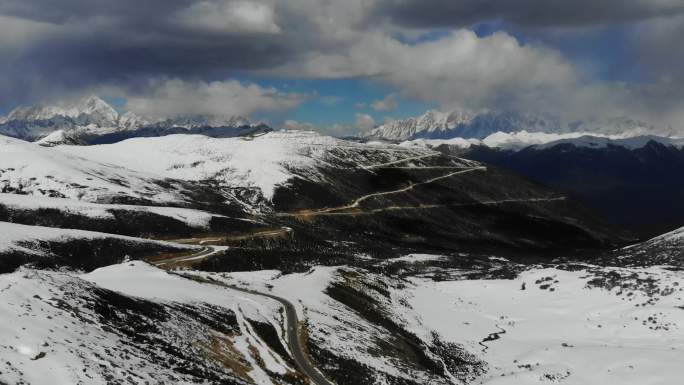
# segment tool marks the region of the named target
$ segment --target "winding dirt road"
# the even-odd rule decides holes
[[[284,307],[285,315],[286,343],[293,359],[299,371],[306,375],[314,385],[334,385],[334,383],[327,379],[315,366],[311,361],[306,350],[303,333],[300,328],[300,323],[295,306],[287,299],[268,293],[245,289],[216,281],[203,279],[201,282],[220,286],[233,290],[248,294],[260,296],[274,300],[281,304]],[[194,261],[207,258],[214,254],[226,249],[226,247],[206,245],[198,252],[189,256],[176,257],[153,262],[154,265],[161,268],[170,268],[174,265],[181,262]],[[188,274],[169,272],[173,274],[189,279],[198,280],[198,277]]]
[[[272,214],[278,217],[288,217],[311,216],[328,215],[355,209],[359,207],[362,202],[376,197],[397,194],[407,192],[414,189],[415,187],[428,184],[457,175],[478,171],[486,171],[488,167],[482,166],[463,169],[426,180],[418,183],[410,182],[409,185],[395,190],[371,193],[360,197],[351,202],[350,204],[342,206],[315,210],[305,210],[301,212],[289,213],[278,213]],[[350,215],[355,213],[342,213],[345,215]]]
[[[151,262],[154,266],[162,268],[165,266],[175,265],[175,264],[183,262],[196,261],[207,258],[216,253],[222,251],[212,246],[205,246],[198,252],[189,256],[183,256],[170,258]]]
[[[422,185],[433,183],[440,180],[467,173],[488,170],[484,165],[470,168],[456,167],[438,167],[442,168],[456,168],[458,170],[420,182],[410,182],[408,186],[393,190],[373,193],[361,196],[350,203],[344,206],[305,211],[294,213],[282,213],[268,214],[278,217],[283,217],[329,215],[348,215],[371,214],[387,211],[424,209],[451,206],[491,205],[520,202],[540,202],[565,200],[565,197],[536,198],[514,198],[499,200],[479,201],[446,205],[390,206],[367,210],[359,210],[362,202],[381,196],[403,193]],[[233,290],[274,300],[283,306],[285,313],[286,344],[299,371],[307,376],[314,385],[334,385],[315,366],[308,355],[295,306],[287,299],[271,294],[242,288],[215,281],[202,279],[203,282],[221,286]],[[227,248],[219,246],[211,246],[209,242],[217,242],[226,239],[212,238],[185,240],[205,246],[194,255],[171,258],[154,262],[156,266],[167,269],[173,268],[177,264],[190,261],[196,261],[207,258]],[[248,238],[256,236],[276,236],[293,231],[289,228],[284,227],[279,229],[265,231],[238,237],[236,239]],[[492,333],[478,343],[483,347],[483,353],[488,350],[487,342],[499,339],[501,334],[505,334],[506,330],[497,326],[501,331]],[[367,169],[386,167],[408,161],[430,157],[438,154],[429,154],[373,166],[363,167]],[[173,273],[191,279],[198,280],[198,277],[187,274]]]
[[[286,342],[293,359],[298,369],[310,379],[314,385],[334,385],[334,383],[327,379],[315,366],[311,361],[304,345],[303,338],[300,327],[300,322],[294,305],[287,299],[272,294],[251,290],[241,288],[234,286],[212,281],[211,283],[237,291],[244,293],[265,297],[279,302],[285,310],[286,328],[287,333]]]

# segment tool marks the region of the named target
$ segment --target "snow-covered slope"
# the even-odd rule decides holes
[[[75,146],[61,146],[54,149],[62,153],[107,163],[133,170],[152,173],[159,177],[195,181],[208,179],[215,180],[227,187],[258,188],[267,200],[272,197],[277,186],[285,184],[294,177],[318,181],[321,175],[315,171],[317,167],[329,165],[333,167],[361,167],[365,164],[372,164],[368,157],[369,153],[389,162],[407,157],[431,153],[423,149],[409,150],[393,146],[369,147],[359,143],[349,142],[307,131],[281,131],[270,133],[247,140],[240,138],[213,138],[197,135],[174,135],[157,138],[136,138],[113,144],[83,147]],[[344,158],[334,160],[337,164],[326,163],[332,151],[341,152]]]
[[[87,231],[46,227],[36,226],[29,226],[5,222],[0,222],[0,252],[16,251],[28,254],[37,255],[49,255],[49,251],[38,248],[29,247],[33,244],[44,241],[62,243],[67,243],[72,240],[82,240],[115,239],[127,242],[136,243],[146,242],[169,246],[172,246],[163,242],[149,241],[144,241],[138,238],[128,237]]]
[[[684,266],[684,226],[668,233],[655,237],[644,242],[629,246],[619,250],[615,250],[613,254],[617,256],[624,263],[632,265],[665,264]]]
[[[298,311],[309,320],[308,330],[313,357],[335,378],[346,383],[408,383],[454,384],[459,383],[516,384],[563,383],[576,384],[641,384],[648,382],[667,384],[678,382],[680,357],[684,344],[681,329],[684,325],[681,285],[684,277],[680,271],[661,267],[633,268],[603,267],[582,264],[566,267],[519,267],[523,272],[504,279],[482,275],[481,267],[463,268],[463,257],[423,256],[382,261],[384,274],[351,267],[317,268],[302,274],[283,275],[276,271],[248,272],[222,274],[202,273],[197,274],[255,290],[269,290],[298,304]],[[501,258],[491,258],[491,271],[517,266]],[[412,342],[422,347],[422,366],[412,361]],[[449,259],[458,267],[449,268]],[[395,350],[395,342],[403,348]]]
[[[302,169],[312,165],[314,152],[325,152],[325,146],[332,146],[337,142],[333,139],[309,133],[296,133],[289,132],[268,134],[250,141],[233,138],[218,139],[197,135],[174,135],[157,138],[136,138],[114,144],[83,147],[71,146],[62,146],[55,149],[62,153],[99,161],[133,170],[152,173],[161,178],[170,178],[195,181],[209,179],[220,181],[231,187],[255,187],[260,189],[266,197],[271,197],[276,186],[287,182],[294,175],[288,170],[293,168]]]
[[[164,178],[142,171],[133,171],[117,166],[83,158],[13,138],[0,136],[0,191],[7,192],[79,199],[94,202],[105,202],[123,198],[132,198],[145,199],[158,202],[177,202],[182,200],[178,194],[159,185],[157,178]]]
[[[295,369],[266,343],[255,330],[257,322],[272,331],[275,336],[281,334],[277,304],[262,298],[211,285],[205,285],[166,274],[143,263],[134,262],[112,266],[81,277],[73,274],[24,269],[12,274],[0,275],[0,358],[0,383],[41,385],[100,384],[190,384],[194,383],[235,384],[271,384],[275,378],[294,373]]]
[[[0,193],[0,206],[10,209],[23,210],[34,212],[44,209],[52,209],[61,211],[68,215],[77,215],[97,219],[110,220],[115,218],[112,211],[121,211],[138,214],[149,213],[174,219],[184,223],[191,227],[198,228],[208,228],[212,218],[221,216],[202,211],[175,207],[164,207],[133,205],[113,204],[101,204],[72,199],[46,197],[42,196]]]
[[[295,131],[279,131],[248,139],[239,138],[214,138],[198,135],[174,135],[150,138],[136,138],[108,145],[44,147],[16,139],[0,136],[0,149],[4,156],[0,160],[0,190],[6,192],[70,198],[94,202],[122,201],[129,198],[146,200],[165,204],[186,202],[182,187],[169,185],[167,179],[194,182],[209,181],[227,189],[250,189],[267,200],[272,199],[276,187],[285,185],[295,177],[320,182],[323,177],[318,171],[320,167],[343,168],[347,169],[387,163],[418,157],[430,156],[435,153],[424,148],[410,149],[389,145],[373,146],[341,140],[311,132]]]
[[[64,268],[90,271],[96,268],[120,262],[128,258],[147,258],[166,253],[186,253],[193,252],[194,247],[178,244],[90,231],[56,228],[40,226],[30,226],[5,222],[0,222],[0,278],[3,274],[12,273],[23,265],[30,264],[35,267],[54,269]]]
[[[588,266],[578,272],[552,268],[528,270],[515,279],[483,280],[465,280],[438,282],[415,278],[406,291],[397,294],[405,299],[407,308],[420,315],[409,322],[411,329],[420,335],[432,330],[446,340],[463,344],[489,364],[490,371],[480,379],[484,384],[533,384],[546,383],[609,384],[677,383],[678,363],[684,344],[681,329],[684,323],[679,285],[684,278],[681,272],[673,272],[660,268],[637,269],[597,268]]]

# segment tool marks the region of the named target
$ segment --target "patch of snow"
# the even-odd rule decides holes
[[[415,319],[408,325],[420,336],[435,330],[445,340],[463,344],[472,352],[478,352],[494,368],[481,381],[488,384],[534,384],[550,381],[590,384],[618,383],[623,384],[676,383],[684,341],[681,329],[684,325],[684,312],[676,307],[682,305],[682,295],[679,291],[669,294],[665,288],[676,288],[684,279],[682,273],[656,268],[626,270],[622,273],[656,278],[662,294],[654,305],[640,305],[651,297],[647,294],[589,287],[587,283],[592,277],[587,271],[572,272],[555,269],[532,269],[511,280],[472,280],[436,282],[415,278],[406,293],[401,293],[415,312]],[[484,340],[494,333],[500,333],[496,339]],[[521,291],[524,282],[527,288]]]
[[[426,148],[436,147],[442,145],[447,145],[465,149],[469,148],[474,145],[482,145],[482,141],[477,139],[452,138],[450,139],[417,139],[405,141],[400,143],[400,146],[409,148],[416,147],[428,147]]]
[[[390,259],[386,261],[387,263],[402,262],[413,263],[417,263],[435,261],[442,260],[446,258],[443,256],[427,254],[411,254],[404,256]]]
[[[131,237],[88,231],[23,225],[6,222],[0,222],[0,251],[6,251],[13,250],[35,255],[43,255],[40,251],[31,249],[18,245],[18,243],[40,241],[48,241],[67,242],[74,239],[104,239],[111,238],[134,242],[146,242],[155,243],[163,245],[171,245],[171,243],[160,241],[154,241]],[[180,245],[172,244],[176,247],[190,247]]]
[[[114,219],[114,215],[109,212],[111,210],[117,210],[141,212],[147,212],[175,219],[179,221],[183,222],[192,227],[201,228],[208,228],[212,217],[221,217],[220,215],[208,213],[203,211],[183,208],[111,204],[100,204],[81,201],[72,199],[56,198],[11,194],[4,194],[0,193],[0,205],[15,209],[28,210],[33,210],[49,208],[59,210],[68,213],[85,216],[93,218]]]
[[[123,303],[108,302],[111,297],[94,284],[69,274],[23,269],[14,273],[0,276],[0,383],[11,383],[69,385],[74,384],[147,383],[171,383],[186,384],[195,383],[201,375],[177,371],[178,355],[167,351],[157,343],[162,341],[174,349],[180,349],[189,356],[197,355],[197,362],[229,378],[237,378],[239,374],[208,358],[198,346],[212,343],[206,325],[178,310],[177,304],[157,302],[166,315],[160,317],[153,311],[147,314],[146,309],[129,308],[125,305],[138,299],[129,296]],[[219,335],[240,353],[235,359],[252,363],[252,367],[246,367],[246,375],[258,383],[272,384],[264,370],[282,374],[293,370],[282,360],[278,360],[245,321],[246,314],[252,314],[251,319],[278,324],[271,314],[275,312],[268,303],[259,303],[255,300],[244,301],[233,297],[231,290],[192,282],[187,287],[180,278],[154,273],[151,268],[132,263],[110,269],[109,274],[131,274],[135,277],[117,281],[115,276],[104,283],[112,285],[119,281],[125,284],[120,291],[132,290],[144,297],[160,297],[176,300],[204,303],[203,295],[207,296],[210,302],[227,306],[226,311],[236,309],[240,329],[230,335]],[[264,364],[263,369],[251,349],[254,345]],[[155,283],[167,290],[174,290],[170,295],[154,289]],[[173,288],[177,285],[192,292],[188,296]],[[135,329],[142,320],[147,322],[144,332]],[[139,332],[143,338],[133,337],[129,332]],[[126,312],[139,313],[129,319]],[[89,278],[97,279],[98,272]],[[154,282],[139,282],[150,279]],[[204,308],[198,304],[196,309]]]
[[[0,189],[35,195],[59,195],[74,199],[96,202],[108,201],[117,197],[130,197],[143,198],[159,202],[174,202],[183,201],[180,196],[161,187],[153,182],[159,178],[144,171],[135,172],[125,168],[68,154],[57,150],[61,147],[46,147],[16,139],[0,136]]]
[[[57,150],[67,154],[142,172],[152,173],[158,177],[194,181],[211,179],[230,187],[254,187],[259,189],[266,198],[270,200],[278,186],[286,185],[292,178],[306,178],[317,181],[321,178],[315,167],[335,166],[332,162],[353,162],[362,166],[370,161],[366,158],[369,150],[392,161],[417,154],[409,150],[395,146],[377,147],[338,139],[307,131],[277,131],[254,138],[214,138],[198,135],[172,135],[164,137],[130,139],[116,144],[92,146],[58,146]],[[344,153],[345,159],[328,159],[332,150]]]

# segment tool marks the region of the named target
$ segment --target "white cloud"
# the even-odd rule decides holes
[[[157,81],[150,84],[151,94],[143,96],[132,96],[127,98],[126,108],[141,115],[156,118],[197,114],[222,117],[241,116],[248,116],[256,112],[289,110],[297,106],[304,100],[304,95],[293,93],[283,93],[274,88],[266,88],[253,84],[243,84],[235,80],[207,82],[189,82],[176,79]]]
[[[426,101],[437,101],[446,106],[457,106],[465,108],[480,108],[524,100],[528,102],[533,99],[541,103],[549,93],[565,92],[579,82],[575,68],[557,52],[543,47],[521,45],[514,37],[502,32],[482,38],[467,30],[458,30],[441,39],[412,45],[403,43],[387,34],[379,32],[368,33],[358,42],[345,51],[326,55],[312,54],[303,62],[281,68],[286,73],[330,78],[371,77],[397,87],[405,96]],[[388,107],[379,102],[378,107]]]
[[[523,112],[553,114],[567,120],[626,115],[637,118],[648,118],[640,104],[639,91],[634,87],[619,83],[602,82],[589,79],[559,52],[544,46],[532,44],[522,44],[514,37],[504,32],[498,32],[485,37],[478,37],[473,31],[461,29],[435,40],[407,43],[400,41],[391,34],[378,30],[368,32],[352,45],[329,54],[313,53],[298,62],[282,66],[276,70],[280,74],[321,78],[338,78],[365,77],[395,87],[401,97],[432,103],[436,102],[445,110],[510,110]],[[392,107],[384,100],[375,102],[376,111]]]
[[[359,113],[358,113],[354,116],[356,116],[356,127],[363,132],[364,131],[368,131],[374,128],[375,126],[375,122],[374,118],[367,114]]]
[[[275,14],[273,9],[270,5],[253,1],[236,1],[214,0],[212,1],[201,1],[193,4],[179,13],[179,19],[183,24],[192,28],[199,28],[215,32],[236,33],[261,33],[276,34],[282,31],[275,21]]]
[[[372,103],[371,106],[375,111],[392,111],[396,109],[398,105],[396,94],[391,93],[381,100],[377,100]]]
[[[0,49],[17,48],[30,43],[40,38],[52,35],[52,36],[60,30],[59,26],[51,24],[13,17],[0,15]]]
[[[283,124],[283,128],[288,130],[309,131],[315,131],[316,127],[312,124],[307,122],[300,122],[293,120],[286,120]]]

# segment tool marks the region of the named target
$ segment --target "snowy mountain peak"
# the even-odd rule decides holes
[[[415,137],[421,134],[447,131],[453,127],[470,122],[474,118],[472,114],[465,112],[457,111],[446,113],[436,110],[429,110],[419,117],[402,120],[395,120],[379,126],[365,136],[395,140],[404,140]]]
[[[97,96],[92,95],[73,103],[63,103],[52,105],[22,106],[15,109],[5,118],[0,118],[0,134],[31,141],[47,140],[40,144],[49,145],[83,143],[93,143],[99,140],[115,141],[138,136],[160,136],[172,134],[188,133],[219,137],[230,137],[250,134],[257,130],[269,129],[264,123],[253,123],[241,116],[226,117],[199,115],[176,116],[160,120],[148,121],[132,112],[120,113],[105,101]]]
[[[114,123],[118,120],[119,116],[118,112],[102,99],[96,96],[90,96],[75,103],[69,104],[26,106],[21,106],[13,110],[8,116],[6,122],[17,121],[41,121],[59,117],[71,118],[75,119],[85,115],[93,118],[93,120],[104,122]]]
[[[76,111],[79,116],[84,114],[87,115],[97,116],[115,123],[119,118],[119,113],[105,101],[98,97],[93,95],[81,101],[76,107]]]
[[[434,110],[429,110],[420,117],[392,121],[379,126],[364,136],[370,138],[405,141],[412,139],[449,139],[454,138],[477,139],[481,140],[495,133],[512,133],[519,132],[561,134],[576,133],[580,132],[625,137],[649,135],[671,136],[672,130],[665,130],[634,119],[623,117],[596,119],[583,121],[565,122],[555,116],[527,114],[515,112],[484,112],[477,114],[456,111],[449,114]]]
[[[130,130],[145,126],[149,124],[149,122],[134,113],[129,111],[119,116],[119,125],[122,129],[126,130]]]

